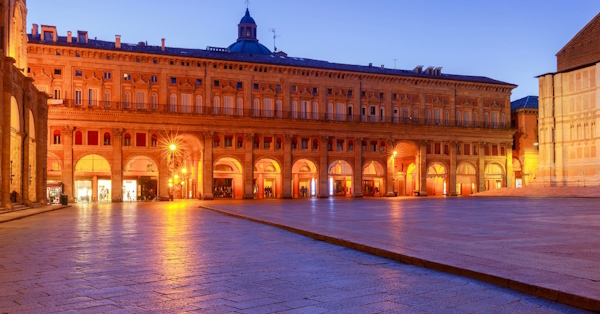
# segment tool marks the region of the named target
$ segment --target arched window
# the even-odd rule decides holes
[[[61,131],[59,130],[54,130],[53,135],[53,143],[59,145],[57,144],[61,144]]]
[[[477,112],[474,111],[473,114],[473,125],[476,127],[480,126],[478,124],[478,117]]]
[[[327,112],[328,120],[333,120],[333,103],[328,103],[327,108]]]
[[[197,95],[195,98],[195,112],[198,113],[204,113],[202,99],[202,95]]]
[[[130,109],[131,105],[131,93],[128,91],[126,91],[123,98],[124,100],[123,108],[126,109]]]
[[[461,113],[460,111],[456,111],[455,117],[456,119],[456,126],[460,126],[461,124]]]
[[[153,93],[152,92],[150,101],[151,109],[152,110],[157,110],[158,108],[158,95],[157,93]]]
[[[450,111],[446,110],[444,112],[444,123],[446,126],[450,125],[449,116],[449,112]]]
[[[110,90],[105,90],[103,94],[103,99],[105,108],[110,108],[111,106],[111,94]]]
[[[298,105],[297,101],[292,101],[292,118],[298,118]]]
[[[177,98],[176,94],[171,94],[170,97],[170,107],[169,111],[172,112],[177,112]]]
[[[312,113],[314,121],[319,119],[318,112],[319,114],[318,104],[317,102],[313,102],[312,107]]]
[[[104,136],[104,145],[106,146],[111,145],[111,141],[110,134],[111,133],[105,132],[103,138]]]
[[[276,115],[278,118],[282,118],[282,110],[283,112],[282,106],[282,102],[281,100],[277,100],[276,105]]]
[[[429,125],[430,123],[431,125],[431,111],[428,109],[426,109],[425,114],[425,124]]]
[[[238,97],[236,101],[236,105],[237,115],[239,116],[243,116],[243,98],[239,97]]]
[[[219,96],[214,96],[213,99],[213,114],[217,114],[217,115],[221,113],[221,109],[220,100]]]
[[[123,142],[123,146],[131,146],[131,135],[129,133],[125,133],[124,135]]]
[[[255,117],[259,117],[260,115],[260,100],[255,98],[253,102],[253,116]]]
[[[484,127],[489,127],[489,114],[490,113],[486,112],[484,114]]]
[[[75,145],[82,145],[83,143],[82,132],[80,131],[76,131],[75,134]]]
[[[158,138],[157,134],[152,134],[151,137],[151,147],[157,147],[158,143]]]

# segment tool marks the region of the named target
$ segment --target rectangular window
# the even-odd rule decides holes
[[[224,146],[226,148],[231,148],[232,146],[232,140],[233,140],[232,136],[227,136],[225,137]]]
[[[327,150],[330,151],[334,150],[333,149],[333,147],[331,142],[332,141],[328,142],[327,146]]]
[[[61,75],[62,73],[61,69],[54,69],[54,75]]]
[[[202,84],[202,80],[200,79],[196,79],[196,86],[201,86]]]
[[[259,88],[259,84],[255,83],[253,86],[253,89],[258,90]]]
[[[131,75],[129,74],[124,74],[124,76],[123,76],[125,81],[130,81],[131,79]]]
[[[308,150],[308,144],[309,140],[305,138],[306,139],[302,139],[301,144],[301,149],[304,150]]]
[[[144,109],[145,107],[145,92],[140,91],[136,91],[135,98],[136,108],[139,109]]]
[[[219,87],[219,81],[218,80],[214,80],[214,86]]]
[[[158,81],[158,77],[156,76],[151,76],[151,82],[153,83],[157,83]]]
[[[172,84],[176,84],[177,80],[175,77],[171,77],[170,79],[170,83]]]
[[[82,91],[80,90],[76,90],[75,93],[75,105],[81,105],[82,103]]]
[[[337,141],[336,150],[339,151],[343,151],[343,145],[344,143],[342,139],[340,142],[340,140]]]
[[[44,39],[44,41],[48,41],[52,42],[53,40],[53,32],[49,31],[44,31],[43,37]]]
[[[371,146],[371,151],[373,152],[377,152],[377,146],[376,141],[374,144],[372,141]]]
[[[88,106],[97,106],[98,104],[98,90],[96,89],[88,89]]]
[[[501,147],[501,156],[505,156],[506,155],[505,151],[505,147]]]
[[[104,78],[107,79],[111,79],[111,72],[104,72]]]
[[[474,145],[473,148],[473,155],[478,155],[478,150],[476,145]]]
[[[281,141],[278,139],[277,143],[276,141],[276,147],[275,145],[276,150],[280,150],[282,148]]]
[[[351,152],[353,151],[353,146],[354,146],[352,142],[351,141],[348,145],[348,151]]]
[[[464,155],[470,155],[471,153],[471,151],[470,144],[464,144]]]
[[[219,148],[220,146],[220,139],[219,137],[215,137],[213,140],[213,147],[215,148]]]
[[[139,147],[146,147],[146,133],[136,133],[136,146]]]
[[[449,147],[448,145],[444,145],[444,153],[445,155],[449,155]]]
[[[54,99],[61,99],[61,90],[57,88],[54,91]]]
[[[153,147],[157,147],[158,143],[158,139],[156,135],[153,135],[151,139],[151,146]]]
[[[492,155],[494,156],[498,156],[498,147],[497,145],[493,145],[492,148]]]
[[[98,131],[88,131],[88,145],[98,145]]]
[[[82,71],[78,70],[75,70],[75,76],[78,77],[82,77]]]
[[[426,153],[428,154],[432,154],[432,148],[431,144],[427,144],[426,149]]]
[[[456,148],[457,146],[457,155],[461,155],[462,154],[461,149],[461,145],[457,145]]]
[[[441,154],[441,144],[439,143],[435,143],[435,154],[439,154],[437,155]]]

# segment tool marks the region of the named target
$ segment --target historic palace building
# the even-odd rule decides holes
[[[46,182],[47,118],[47,95],[38,91],[34,85],[32,79],[27,77],[25,72],[27,68],[27,46],[26,19],[27,11],[24,0],[1,0],[0,5],[0,44],[2,48],[0,67],[0,87],[1,91],[0,104],[0,196],[2,209],[10,209],[16,206],[29,206],[46,202]]]
[[[550,186],[600,186],[600,133],[598,127],[600,120],[600,13],[557,53],[557,72],[539,75],[539,167],[537,173],[536,184]]]
[[[510,127],[510,94],[515,85],[483,77],[446,74],[439,68],[418,66],[413,70],[397,70],[374,66],[349,65],[287,56],[281,52],[273,53],[257,41],[257,26],[247,10],[237,29],[238,40],[227,48],[185,49],[166,47],[164,38],[161,46],[151,46],[144,42],[126,45],[117,34],[114,42],[91,39],[84,30],[60,36],[55,27],[34,24],[27,48],[29,62],[28,73],[38,87],[49,94],[48,185],[59,186],[76,201],[144,200],[157,195],[179,198],[282,198],[343,196],[464,195],[514,184],[512,165],[512,143],[514,131]]]
[[[527,96],[511,102],[511,125],[516,131],[514,135],[513,150],[513,167],[515,183],[515,187],[526,187],[532,185],[536,176],[536,173],[539,162],[538,129],[538,96]]]

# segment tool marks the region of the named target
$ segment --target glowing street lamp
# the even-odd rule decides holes
[[[173,153],[177,148],[178,147],[174,144],[170,144],[169,148]]]
[[[184,175],[187,171],[187,169],[185,168],[184,169],[183,167],[182,172]]]

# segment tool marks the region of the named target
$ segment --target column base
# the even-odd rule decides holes
[[[245,195],[244,194],[243,199],[247,200],[251,200],[255,199],[254,196],[255,195]]]
[[[293,199],[293,197],[291,196],[284,196],[281,198],[286,199]]]
[[[419,196],[428,196],[427,192],[425,191],[421,191],[419,194]]]
[[[387,192],[386,195],[386,197],[394,197],[397,195],[393,192]]]
[[[211,193],[205,193],[203,197],[203,200],[213,200],[214,198],[213,194]]]
[[[456,192],[452,192],[451,191],[450,196],[458,196]]]
[[[356,198],[363,198],[363,194],[361,193],[356,193],[351,197]]]

